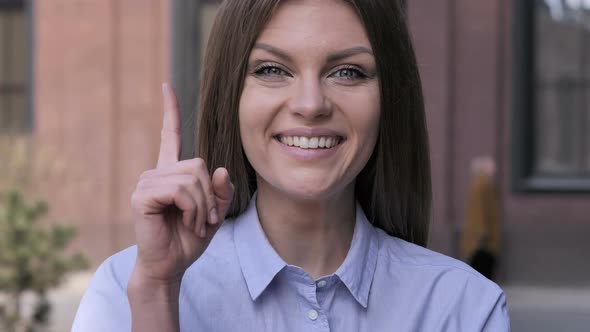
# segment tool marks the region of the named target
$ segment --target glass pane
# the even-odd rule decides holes
[[[12,104],[12,97],[8,94],[1,94],[0,97],[1,117],[1,121],[2,132],[5,133],[9,132],[10,133],[14,132],[13,127],[14,129],[14,114]]]
[[[24,93],[20,92],[12,94],[10,98],[11,114],[12,121],[11,128],[14,132],[22,132],[27,128],[26,123],[27,119],[26,118],[27,113],[26,110],[26,98]]]
[[[0,10],[0,129],[4,132],[19,133],[27,128],[26,88],[27,72],[27,54],[28,52],[26,16],[25,12],[22,10],[9,9],[11,10]]]
[[[0,135],[5,134],[9,128],[10,122],[9,116],[10,114],[8,111],[10,107],[8,103],[8,96],[5,94],[0,92]]]
[[[7,12],[0,11],[0,90],[3,82],[7,81],[7,74],[8,76],[7,69],[9,68],[7,65],[7,52],[4,50],[8,50],[10,48],[7,44],[7,40],[6,36],[9,31],[8,26],[10,22],[8,17]]]
[[[590,0],[537,0],[535,20],[535,74],[534,78],[535,102],[534,126],[536,135],[535,140],[535,163],[534,172],[538,175],[581,175],[588,174],[589,167],[589,130],[590,82]]]
[[[24,83],[26,80],[27,53],[26,24],[24,11],[13,11],[11,15],[11,47],[12,52],[10,57],[11,61],[11,69],[10,78],[13,83]]]

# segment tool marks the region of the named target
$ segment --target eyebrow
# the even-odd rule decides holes
[[[335,62],[339,60],[359,54],[365,53],[373,56],[373,51],[366,47],[362,46],[354,47],[338,51],[329,55],[327,59],[329,63],[330,62]],[[257,49],[261,49],[273,54],[285,60],[292,62],[291,56],[286,52],[280,49],[270,45],[263,43],[256,43],[253,48]]]

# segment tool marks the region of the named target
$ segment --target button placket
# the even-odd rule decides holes
[[[318,302],[318,290],[322,287],[318,287],[319,281],[315,281],[309,275],[299,268],[294,268],[288,267],[287,271],[291,277],[299,297],[300,312],[309,326],[315,330],[329,331],[329,328],[326,316],[321,313],[322,310]],[[325,280],[324,288],[329,284]]]
[[[308,318],[313,321],[317,320],[318,316],[319,318],[319,314],[316,310],[312,309],[308,311]]]

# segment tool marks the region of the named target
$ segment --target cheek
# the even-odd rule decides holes
[[[377,88],[372,88],[364,94],[357,96],[357,98],[352,98],[347,101],[347,104],[350,110],[350,123],[362,143],[367,145],[366,147],[371,150],[375,143],[378,135],[381,109],[380,104],[380,96]]]
[[[249,159],[264,158],[266,144],[268,140],[272,139],[271,134],[271,129],[275,116],[280,105],[280,94],[276,91],[268,91],[272,89],[261,86],[255,82],[253,78],[247,77],[244,86],[240,99],[238,115],[239,121],[240,136],[244,150]]]
[[[358,136],[357,141],[358,146],[356,156],[352,157],[356,160],[355,164],[362,168],[367,163],[373,152],[376,145],[379,133],[381,109],[380,104],[380,96],[377,88],[377,92],[368,93],[362,98],[358,98],[355,102],[355,112],[352,113],[351,124],[355,127],[354,130]]]
[[[367,128],[369,132],[372,136],[377,137],[380,119],[381,111],[379,87],[375,87],[371,92],[368,97],[366,101],[367,109]]]
[[[264,132],[269,127],[280,102],[280,93],[271,89],[261,86],[255,82],[252,77],[246,78],[239,105],[239,113],[240,129],[243,135],[253,131],[252,128],[257,128],[259,133],[262,127]]]
[[[249,150],[248,148],[252,140],[253,133],[259,132],[260,121],[258,121],[264,114],[261,109],[261,99],[257,94],[255,90],[247,84],[248,80],[247,79],[240,99],[239,108],[239,120],[240,134],[245,150]]]
[[[256,116],[256,99],[252,95],[252,90],[247,83],[247,79],[240,98],[239,107],[239,116],[240,134],[243,140],[243,135],[247,132],[246,128],[249,128],[253,123],[252,119]]]

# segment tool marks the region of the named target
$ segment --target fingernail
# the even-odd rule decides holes
[[[170,83],[163,83],[163,92],[168,100],[170,100],[173,98],[172,89]]]
[[[217,211],[216,208],[212,208],[210,211],[209,216],[209,223],[213,225],[217,224],[219,222],[218,217]]]
[[[201,238],[205,238],[206,236],[206,229],[204,224],[200,232],[200,236]]]

